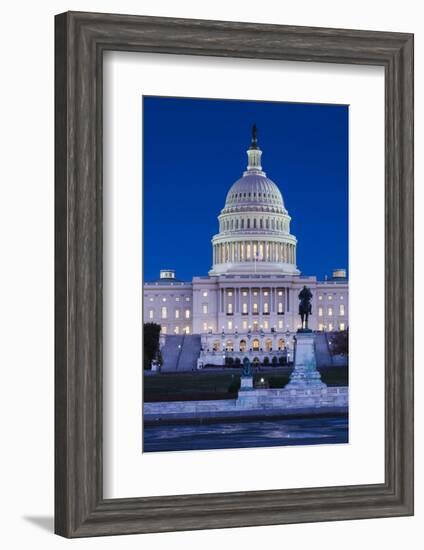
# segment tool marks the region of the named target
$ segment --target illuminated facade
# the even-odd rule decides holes
[[[345,269],[336,269],[329,280],[319,282],[315,276],[302,276],[296,265],[297,239],[290,232],[290,217],[278,186],[262,171],[261,154],[254,129],[252,141],[247,153],[248,165],[241,178],[233,184],[227,195],[225,205],[218,218],[220,231],[212,238],[212,267],[207,276],[194,277],[190,283],[177,280],[173,270],[162,270],[158,280],[144,283],[144,322],[154,322],[161,325],[165,341],[167,335],[195,334],[201,337],[199,360],[205,364],[220,364],[224,356],[241,357],[248,353],[262,360],[265,353],[273,352],[275,357],[292,348],[294,334],[300,325],[297,296],[304,285],[311,289],[313,296],[309,327],[315,331],[327,332],[345,330],[348,325],[348,283]]]

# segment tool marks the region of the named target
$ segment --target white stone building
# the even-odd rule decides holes
[[[267,177],[261,166],[261,151],[258,146],[254,127],[252,142],[247,152],[249,165],[240,179],[233,184],[227,195],[225,205],[218,218],[220,231],[212,238],[212,267],[207,276],[194,276],[191,282],[178,281],[172,269],[161,270],[159,280],[144,283],[144,322],[154,322],[162,325],[163,343],[172,341],[171,336],[179,336],[174,343],[178,343],[173,351],[170,343],[169,355],[184,352],[185,340],[190,341],[191,353],[186,353],[188,362],[192,363],[195,356],[198,364],[222,364],[227,356],[242,360],[245,356],[261,361],[267,356],[271,359],[289,354],[293,346],[293,337],[300,325],[298,310],[298,294],[304,285],[310,288],[313,295],[309,326],[313,331],[328,332],[344,330],[348,327],[348,283],[345,269],[336,269],[329,280],[319,282],[315,276],[302,276],[296,264],[297,238],[290,233],[290,217],[278,186]],[[188,339],[180,335],[197,335]]]

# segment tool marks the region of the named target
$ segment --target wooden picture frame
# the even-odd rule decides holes
[[[56,16],[55,27],[55,129],[56,133],[55,160],[55,323],[55,532],[66,537],[76,537],[263,525],[413,515],[413,34],[347,30],[134,16],[68,12]],[[104,500],[102,488],[102,114],[102,54],[107,50],[148,52],[383,66],[385,71],[385,430],[385,482],[381,484]]]

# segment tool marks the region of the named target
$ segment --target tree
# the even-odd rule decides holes
[[[225,363],[227,367],[232,367],[234,362],[234,361],[233,357],[229,356],[228,355],[225,359]]]
[[[241,361],[239,357],[236,357],[234,362],[235,364],[235,366],[239,367],[241,365]]]
[[[161,365],[162,363],[162,358],[160,352],[160,342],[159,340],[160,336],[161,326],[155,323],[145,323],[143,327],[143,369],[151,369],[151,364],[154,359],[158,360]]]
[[[331,337],[330,342],[330,350],[333,355],[348,355],[349,341],[348,330],[342,330],[344,331],[335,332]]]
[[[276,356],[273,356],[272,360],[272,364],[274,367],[277,366],[278,360]]]
[[[263,365],[269,365],[270,362],[268,357],[266,356],[263,360]]]
[[[282,355],[280,355],[279,359],[279,363],[281,366],[285,364],[286,362],[285,357]]]

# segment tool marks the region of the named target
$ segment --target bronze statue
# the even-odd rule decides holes
[[[258,149],[257,140],[257,128],[255,123],[252,128],[252,138],[251,142],[250,149]]]
[[[243,366],[242,377],[251,377],[252,375],[252,369],[251,364],[248,358],[246,356],[243,361]]]
[[[308,316],[312,313],[312,309],[311,304],[312,294],[309,288],[304,285],[303,289],[299,293],[298,297],[300,301],[299,306],[299,314],[301,317],[302,328],[300,329],[303,331],[309,331],[308,326]]]

